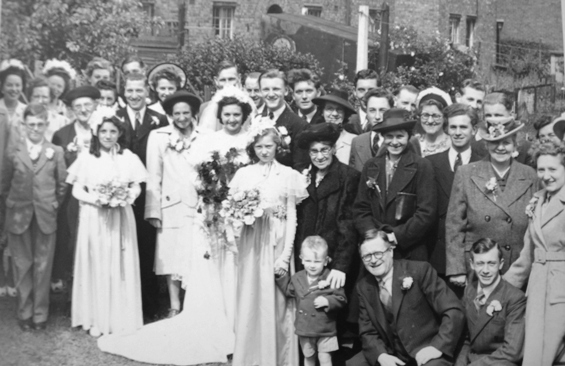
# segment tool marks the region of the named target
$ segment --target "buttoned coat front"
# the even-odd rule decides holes
[[[386,158],[384,153],[368,161],[363,169],[354,206],[355,225],[362,238],[368,230],[379,229],[386,225],[393,229],[398,245],[394,252],[396,258],[428,261],[427,240],[430,232],[435,226],[437,204],[433,168],[430,162],[407,149],[400,158],[394,176],[386,193]],[[403,217],[399,220],[396,219],[397,204],[400,200],[401,194],[414,195],[414,213],[409,217]],[[369,180],[374,180],[374,184],[368,184]]]
[[[522,287],[527,281],[526,337],[524,349],[524,360],[523,365],[533,365],[548,366],[552,365],[565,336],[565,188],[562,189],[552,198],[542,213],[542,206],[546,193],[545,188],[534,194],[537,202],[533,204],[533,216],[529,221],[529,226],[524,238],[524,246],[519,257],[504,276],[507,281],[517,287]]]
[[[463,300],[466,314],[468,335],[464,347],[457,359],[456,366],[515,366],[519,364],[522,358],[525,332],[524,321],[526,306],[526,297],[522,291],[502,279],[489,296],[485,304],[477,311],[474,301],[477,296],[477,281],[472,281],[465,289]],[[490,316],[487,312],[488,307],[494,301],[499,301],[502,310],[494,312]]]
[[[537,187],[537,176],[534,169],[514,161],[511,165],[505,190],[496,189],[495,195],[486,188],[487,183],[495,174],[488,157],[483,160],[463,166],[456,172],[451,194],[446,221],[446,276],[467,274],[469,270],[469,252],[473,243],[482,238],[490,238],[496,241],[502,249],[504,261],[503,274],[517,258],[523,246],[523,242],[528,223],[528,219],[525,213],[525,209]]]

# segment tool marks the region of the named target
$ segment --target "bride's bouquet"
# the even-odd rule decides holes
[[[241,191],[228,195],[227,199],[222,202],[222,208],[219,214],[232,224],[235,230],[239,231],[243,225],[254,225],[256,218],[263,216],[264,212],[263,208],[261,207],[260,194],[259,189],[253,189],[249,190]]]
[[[107,182],[99,184],[94,188],[94,192],[97,196],[97,200],[102,207],[109,208],[124,207],[128,204],[132,205],[135,200],[135,196],[130,188],[130,184],[118,181],[119,180],[112,180]]]

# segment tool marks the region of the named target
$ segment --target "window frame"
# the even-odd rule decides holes
[[[214,2],[212,9],[212,25],[214,33],[214,36],[224,39],[232,39],[234,35],[235,23],[235,19],[236,3],[222,2]]]
[[[449,32],[450,44],[454,45],[456,44],[460,44],[460,40],[461,16],[460,14],[450,14],[449,19]]]

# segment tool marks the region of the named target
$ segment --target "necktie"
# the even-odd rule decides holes
[[[308,122],[308,118],[307,115],[302,115],[303,120],[306,122]]]
[[[141,117],[139,112],[136,112],[135,119],[135,129],[136,133],[137,133],[141,125]]]
[[[458,153],[455,161],[453,171],[456,172],[457,170],[462,164],[461,154],[459,153]]]
[[[377,134],[375,134],[371,147],[372,157],[373,155],[373,157],[377,155],[379,148],[379,135]]]
[[[486,296],[483,290],[481,288],[474,300],[474,304],[476,308],[477,311],[479,311],[482,306],[485,305],[486,301]]]
[[[383,305],[386,311],[391,314],[392,312],[392,297],[388,290],[386,288],[384,281],[380,281],[379,284],[379,295],[381,302]]]
[[[274,114],[271,110],[268,115],[271,120],[274,120]]]

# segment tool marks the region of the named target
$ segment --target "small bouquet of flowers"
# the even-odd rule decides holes
[[[222,201],[222,208],[220,212],[220,216],[224,217],[227,221],[231,222],[235,230],[239,231],[243,225],[254,225],[256,218],[263,216],[264,212],[263,208],[261,207],[260,194],[259,189],[253,189],[249,190],[241,191],[228,195],[226,200]]]
[[[132,204],[135,200],[135,196],[130,188],[130,184],[118,181],[119,180],[113,180],[108,182],[102,183],[96,186],[94,190],[98,198],[97,200],[102,207],[109,208],[124,207],[128,204]]]

